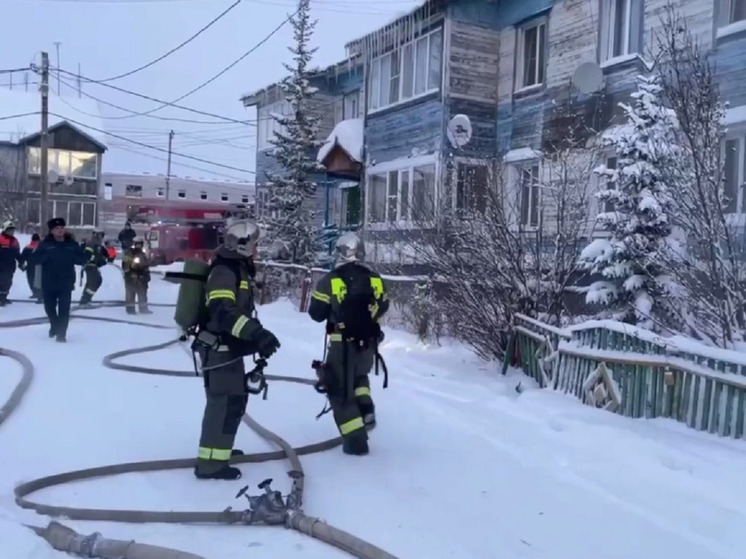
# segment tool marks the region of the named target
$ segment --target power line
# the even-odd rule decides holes
[[[98,83],[102,83],[117,80],[134,74],[152,66],[163,60],[172,54],[176,52],[194,40],[219,21],[240,4],[244,0],[236,0],[216,17],[184,41],[164,54],[148,63],[138,67],[132,70],[106,79],[98,80]]]
[[[169,102],[156,98],[106,83],[103,83],[99,85],[124,93],[151,101],[194,113],[219,119],[228,122],[237,124],[252,125],[251,121],[244,121],[204,111],[199,110]],[[138,113],[129,109],[117,106],[94,97],[89,94],[83,93],[87,96],[102,103],[110,105],[125,111],[133,113],[131,116],[151,116],[145,113]],[[77,73],[73,73],[62,69],[58,70],[67,75],[78,78]],[[97,83],[96,81],[80,75],[80,78],[90,83]],[[185,121],[188,122],[194,122],[204,124],[221,124],[212,122],[198,121]],[[107,117],[108,119],[117,120],[123,118],[129,118],[130,116],[125,117]],[[179,119],[169,118],[166,120],[181,120]]]
[[[40,111],[36,111],[34,112],[22,113],[11,115],[0,117],[0,121],[5,120],[7,120],[29,116],[38,115],[40,114]]]
[[[201,84],[184,94],[170,102],[156,99],[151,97],[139,94],[105,83],[82,76],[60,69],[58,70],[68,75],[81,78],[88,82],[97,84],[160,103],[160,106],[147,111],[114,117],[110,117],[117,120],[129,118],[136,116],[147,116],[168,106],[170,106],[216,118],[220,118],[234,122],[241,122],[234,119],[228,119],[219,115],[198,111],[176,104],[180,101],[194,94],[213,82],[238,64],[264,44],[272,37],[297,14],[297,10],[286,18],[266,36],[235,60],[216,74]]]
[[[0,74],[10,74],[29,71],[32,68],[28,67],[24,68],[0,69]]]
[[[81,127],[137,145],[160,152],[168,153],[167,149],[155,146],[135,140],[94,127],[55,113],[50,112],[49,114],[56,117]],[[203,163],[232,170],[250,174],[255,174],[255,172],[250,170],[223,164],[215,162],[189,155],[171,151],[172,155],[181,157]]]

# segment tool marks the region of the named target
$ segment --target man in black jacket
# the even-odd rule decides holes
[[[49,338],[56,337],[57,342],[66,342],[66,336],[69,320],[72,292],[74,288],[76,278],[75,265],[86,265],[87,257],[84,250],[65,229],[66,224],[64,218],[52,218],[47,224],[50,232],[31,255],[31,264],[36,265],[41,265],[41,287],[45,310],[50,322]]]
[[[121,230],[118,237],[122,250],[125,251],[131,248],[133,244],[134,239],[136,236],[136,232],[132,228],[131,224],[129,221],[125,223],[124,229]]]

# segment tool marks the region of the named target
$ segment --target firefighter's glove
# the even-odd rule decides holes
[[[261,328],[256,335],[257,351],[261,358],[266,359],[268,358],[277,351],[281,345],[276,336],[269,330]]]

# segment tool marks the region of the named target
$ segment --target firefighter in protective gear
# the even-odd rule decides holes
[[[373,366],[379,364],[378,344],[382,337],[379,321],[388,310],[389,304],[385,285],[380,275],[362,264],[365,256],[364,243],[355,233],[347,233],[339,238],[336,244],[337,261],[336,268],[320,279],[312,295],[308,313],[315,322],[326,321],[329,340],[325,363],[317,369],[320,383],[325,389],[335,421],[344,441],[343,450],[346,454],[363,455],[368,453],[368,437],[366,427],[375,425],[375,412],[368,376]]]
[[[138,309],[141,314],[151,314],[148,305],[147,291],[151,277],[149,267],[149,261],[144,249],[144,240],[140,237],[135,237],[131,248],[126,251],[123,258],[122,268],[125,285],[125,305],[127,314],[136,314]]]
[[[259,227],[247,220],[239,220],[228,224],[224,236],[224,244],[216,249],[205,286],[207,314],[192,347],[199,355],[204,381],[206,400],[196,466],[194,472],[198,479],[239,479],[242,472],[229,464],[231,456],[244,453],[233,449],[236,434],[247,405],[249,395],[243,356],[258,354],[261,359],[268,359],[281,345],[275,334],[263,327],[256,316],[252,285],[255,275],[253,256],[259,236]]]
[[[102,244],[104,232],[100,230],[94,230],[91,235],[90,239],[85,243],[85,251],[88,261],[81,271],[81,277],[84,273],[86,280],[83,294],[79,303],[80,307],[89,305],[93,297],[103,282],[100,268],[107,264],[108,260],[108,253]]]
[[[10,303],[8,298],[17,264],[23,268],[24,266],[21,254],[20,245],[14,234],[16,229],[15,224],[11,221],[5,221],[2,226],[2,230],[0,233],[0,306],[4,306]]]

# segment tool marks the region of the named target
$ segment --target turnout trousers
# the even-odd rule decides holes
[[[203,374],[206,399],[198,452],[197,473],[208,475],[217,472],[229,463],[236,435],[247,406],[249,396],[245,379],[245,368],[242,356],[237,358],[231,351],[208,350],[200,349],[199,356],[204,370]]]
[[[370,388],[369,374],[375,362],[375,352],[371,349],[361,350],[353,343],[334,340],[339,335],[331,334],[325,366],[328,372],[332,377],[327,384],[328,390],[327,394],[336,425],[345,441],[345,447],[355,453],[356,449],[367,449],[367,436],[366,426],[375,423],[375,411]]]
[[[127,313],[134,313],[136,309],[135,305],[137,300],[137,307],[140,312],[147,312],[148,310],[147,283],[141,278],[129,276],[125,278],[125,305]]]
[[[102,284],[102,274],[98,267],[94,265],[87,265],[84,269],[86,280],[83,294],[80,301],[81,305],[89,303]]]
[[[50,336],[55,335],[65,337],[67,332],[69,322],[72,293],[70,289],[63,290],[43,291],[43,298],[44,308],[50,323]]]

